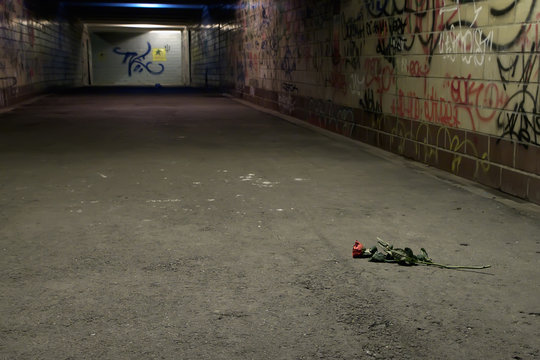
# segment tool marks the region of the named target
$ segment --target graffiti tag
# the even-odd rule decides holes
[[[122,62],[123,64],[128,63],[128,74],[131,78],[133,72],[137,72],[141,73],[145,70],[153,75],[157,75],[162,74],[165,68],[163,64],[158,64],[154,65],[152,61],[145,62],[146,56],[151,53],[152,49],[150,42],[147,42],[147,49],[144,54],[140,55],[136,52],[123,51],[118,47],[114,48],[113,52],[119,55],[123,55],[124,57]]]

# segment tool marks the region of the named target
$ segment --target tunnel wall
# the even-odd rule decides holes
[[[221,39],[221,30],[222,24],[214,19],[212,12],[208,7],[203,9],[201,16],[201,22],[199,26],[190,27],[190,51],[191,73],[191,83],[193,87],[216,88],[221,87],[222,58]]]
[[[312,124],[430,165],[540,204],[540,89],[539,85],[540,1],[532,0],[515,1],[383,0],[351,1],[307,0],[243,0],[238,2],[236,21],[221,27],[220,40],[226,43],[221,71],[223,83],[237,96],[306,121]]]
[[[44,18],[30,11],[21,0],[6,0],[0,2],[0,78],[0,107],[4,107],[54,87],[76,86],[86,84],[88,80],[87,33],[82,23],[72,23],[56,18]]]
[[[214,88],[221,86],[220,61],[220,25],[202,25],[202,26],[190,29],[191,63],[191,69],[192,73],[191,84],[195,87]]]
[[[189,69],[184,57],[183,31],[178,30],[172,31],[131,29],[122,31],[99,31],[91,32],[92,56],[92,85],[99,85],[177,85],[187,85]]]

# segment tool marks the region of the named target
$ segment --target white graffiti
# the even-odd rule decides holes
[[[486,52],[492,52],[494,34],[492,30],[485,34],[482,29],[478,28],[457,29],[451,24],[450,31],[442,32],[439,44],[439,50],[441,54],[444,54],[443,59],[448,59],[453,62],[460,56],[463,61],[468,64],[474,63],[474,65],[481,66],[484,64],[486,57]],[[492,56],[487,56],[489,62]]]
[[[356,95],[363,96],[365,89],[365,76],[358,74],[354,73],[350,75],[349,89],[352,94]]]

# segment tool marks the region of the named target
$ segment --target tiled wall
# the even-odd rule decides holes
[[[28,10],[22,0],[1,0],[0,8],[0,108],[49,88],[59,86],[71,86],[85,84],[88,80],[87,34],[82,24],[63,21],[56,19],[44,19]]]
[[[540,1],[530,0],[464,1],[436,0],[368,1],[338,0],[243,0],[238,2],[237,19],[220,30],[220,41],[226,43],[221,71],[222,84],[228,84],[237,95],[319,126],[428,164],[540,204]]]
[[[200,27],[190,29],[191,61],[192,86],[199,87],[220,87],[220,50],[219,46],[220,30],[219,24],[215,26],[209,25],[203,25]]]

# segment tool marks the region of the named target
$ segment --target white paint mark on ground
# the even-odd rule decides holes
[[[145,201],[148,203],[168,203],[179,202],[182,200],[180,199],[153,199]]]
[[[257,186],[263,188],[270,188],[280,183],[278,182],[272,182],[260,177],[255,177],[255,174],[251,173],[247,175],[239,177],[241,181],[247,181],[251,182],[252,185]]]
[[[301,181],[306,181],[309,179],[299,178],[294,178],[294,181],[303,182]]]
[[[256,175],[251,173],[245,176],[240,176],[239,178],[243,181],[250,181],[254,179],[252,178]]]
[[[256,179],[258,180],[251,184],[259,187],[262,188],[271,188],[280,183],[278,182],[263,181],[262,179]]]
[[[98,172],[97,174],[103,178],[109,178],[107,176],[103,174]]]
[[[200,182],[194,182],[191,184],[195,185],[199,185],[202,183]]]
[[[211,199],[207,199],[208,202],[213,202],[216,200],[212,198]]]

